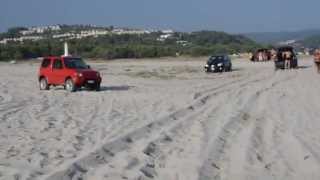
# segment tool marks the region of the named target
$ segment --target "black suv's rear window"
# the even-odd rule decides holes
[[[44,59],[41,65],[42,68],[47,68],[50,64],[50,59]]]
[[[224,56],[213,56],[209,58],[208,63],[212,63],[216,61],[220,61],[219,62],[224,60],[225,59]]]

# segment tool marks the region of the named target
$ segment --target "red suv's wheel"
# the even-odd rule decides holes
[[[100,89],[100,83],[96,85],[95,89],[96,91],[100,91],[101,87]]]
[[[71,80],[70,78],[66,80],[65,83],[65,89],[70,92],[75,92],[76,91],[76,87],[73,81],[72,82],[72,78]]]
[[[39,82],[40,91],[41,90],[49,90],[49,86],[47,81],[46,78],[41,78]]]

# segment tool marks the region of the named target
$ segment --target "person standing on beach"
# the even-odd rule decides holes
[[[270,57],[270,59],[274,61],[277,60],[277,53],[275,49],[271,49],[270,52],[271,59]]]
[[[320,74],[320,51],[318,48],[316,51],[315,49],[314,56],[314,60],[316,67],[318,73]]]
[[[292,55],[290,51],[285,51],[287,52],[284,52],[285,67],[285,69],[290,69],[291,67],[291,61]]]
[[[258,55],[258,61],[260,61],[258,62],[263,61],[263,56],[262,52],[259,52]]]

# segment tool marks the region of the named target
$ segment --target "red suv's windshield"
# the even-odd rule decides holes
[[[89,67],[82,59],[78,58],[66,58],[64,59],[65,65],[66,67],[70,69],[88,69]]]

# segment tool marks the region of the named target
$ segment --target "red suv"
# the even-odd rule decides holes
[[[39,72],[38,78],[39,82],[40,90],[49,90],[50,85],[56,86],[61,85],[68,91],[73,92],[82,87],[86,87],[95,90],[100,91],[101,78],[100,73],[91,69],[81,58],[69,57],[48,57],[43,59]]]

